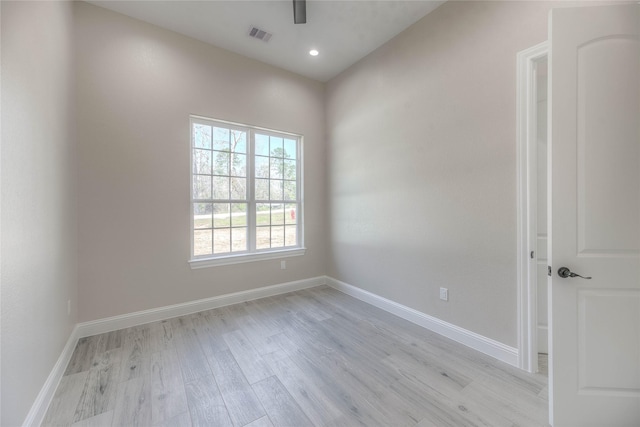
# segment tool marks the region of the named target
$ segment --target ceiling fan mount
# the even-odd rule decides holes
[[[293,0],[293,6],[294,24],[306,24],[306,0]]]

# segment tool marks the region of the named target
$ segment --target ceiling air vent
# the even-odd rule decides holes
[[[252,26],[249,31],[249,36],[256,39],[261,40],[265,42],[268,42],[272,36],[272,34],[267,32],[267,31]]]

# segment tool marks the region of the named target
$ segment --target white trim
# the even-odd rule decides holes
[[[511,365],[517,366],[518,360],[518,350],[512,347],[428,315],[421,312],[341,281],[327,276],[326,284],[335,289],[388,312],[439,334]]]
[[[535,202],[535,194],[537,170],[536,166],[537,158],[533,127],[536,123],[535,86],[535,62],[549,54],[549,42],[544,42],[517,53],[517,194],[517,284],[518,356],[517,367],[530,372],[537,372],[537,263],[530,259],[530,251],[537,251],[537,206]]]
[[[326,280],[324,276],[311,278],[243,291],[177,304],[95,320],[78,324],[78,337],[85,337],[166,319],[248,301],[318,286],[325,284]]]
[[[275,259],[298,256],[303,256],[306,252],[306,248],[294,248],[296,249],[272,250],[261,253],[245,253],[238,255],[232,255],[214,258],[193,259],[188,261],[191,269],[198,269],[224,265],[229,265],[250,262]]]
[[[230,126],[234,126],[244,128],[250,128],[264,132],[271,132],[288,136],[298,137],[303,135],[296,133],[272,129],[253,125],[249,125],[227,120],[207,117],[194,114],[192,114],[188,117],[198,120],[203,121],[210,121],[219,122],[226,125]]]
[[[201,268],[278,258],[277,256],[262,256],[266,252],[278,253],[284,250],[296,251],[284,256],[304,255],[304,238],[303,193],[304,186],[303,171],[303,135],[268,129],[211,118],[194,115],[189,115],[190,182],[189,186],[190,202],[190,257],[188,261],[192,268]],[[195,145],[194,126],[196,125],[213,126],[246,133],[246,178],[247,185],[245,197],[241,199],[215,199],[212,193],[208,199],[194,199],[194,153],[196,149],[206,149]],[[202,256],[195,256],[194,251],[195,247],[194,208],[194,203],[241,203],[247,205],[247,222],[244,228],[247,234],[247,246],[245,251],[220,254],[213,253]],[[255,192],[255,160],[258,155],[255,150],[256,134],[290,140],[295,140],[296,150],[295,160],[296,164],[296,200],[285,200],[284,193],[281,200],[257,200]],[[295,205],[298,216],[295,224],[296,234],[296,245],[270,249],[256,249],[256,207],[258,203],[286,204]],[[209,228],[203,228],[198,230],[215,232],[214,224]],[[276,225],[263,225],[271,231]],[[200,174],[204,176],[214,177],[211,170],[209,174]],[[216,150],[212,140],[210,150]],[[290,181],[283,176],[280,181],[285,182]],[[267,159],[273,158],[270,149]],[[229,178],[233,175],[221,175]],[[268,180],[271,181],[271,173]]]
[[[68,364],[71,359],[79,338],[79,329],[77,324],[72,331],[62,352],[44,384],[34,402],[23,424],[24,427],[35,426],[40,426],[44,419],[47,410],[53,398],[55,392],[63,376]]]

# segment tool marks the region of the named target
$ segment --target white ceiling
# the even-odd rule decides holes
[[[443,1],[407,1],[399,0],[377,1],[366,0],[348,1],[307,0],[307,23],[295,25],[293,21],[292,1],[288,0],[166,1],[126,1],[88,0],[91,3],[261,61],[322,82],[329,80],[445,2]],[[248,31],[252,25],[274,34],[268,43],[248,37]],[[311,57],[308,52],[315,48],[321,53],[316,57]]]

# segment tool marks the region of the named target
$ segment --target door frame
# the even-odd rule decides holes
[[[531,262],[531,251],[537,251],[537,205],[536,200],[537,188],[537,142],[536,138],[537,116],[536,96],[537,92],[536,79],[536,62],[549,56],[549,43],[546,41],[517,53],[517,214],[517,277],[518,367],[528,372],[534,373],[538,371],[537,294],[537,263]],[[552,183],[548,181],[547,185],[549,189]]]

